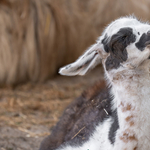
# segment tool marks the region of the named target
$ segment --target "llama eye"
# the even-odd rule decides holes
[[[126,36],[124,36],[120,39],[124,40],[128,37]]]

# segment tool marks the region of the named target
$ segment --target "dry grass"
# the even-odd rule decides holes
[[[87,18],[87,11],[85,7],[86,3],[81,2],[84,6],[80,5],[80,1],[56,0],[28,0],[24,1],[16,0],[11,1],[7,0],[4,0],[0,2],[0,44],[0,83],[4,83],[13,84],[18,83],[29,80],[34,82],[39,81],[43,81],[53,75],[56,74],[58,67],[71,61],[77,58],[82,52],[88,46],[95,40],[98,35],[97,31],[90,22],[89,15]]]
[[[69,105],[72,100],[80,95],[84,89],[100,78],[103,78],[98,74],[102,74],[101,71],[96,69],[93,73],[95,73],[93,75],[89,74],[83,80],[83,77],[75,77],[71,78],[65,77],[58,77],[52,80],[45,84],[32,84],[30,83],[23,85],[18,86],[14,88],[10,87],[4,87],[0,89],[0,125],[1,127],[6,126],[17,128],[25,132],[33,126],[40,126],[42,125],[49,128],[53,127],[58,121],[65,107]],[[41,136],[46,134],[45,133],[41,133]],[[93,79],[90,79],[92,75]],[[33,136],[34,134],[30,135]],[[36,133],[35,136],[37,136]]]
[[[19,85],[15,87],[7,86],[0,89],[0,150],[36,150],[40,147],[40,142],[47,136],[49,135],[52,128],[58,122],[59,118],[66,107],[76,98],[81,95],[82,91],[84,91],[87,87],[91,85],[98,80],[102,78],[102,70],[96,69],[91,73],[84,77],[66,77],[58,76],[52,80],[50,80],[44,84],[36,84],[28,83],[23,85]]]

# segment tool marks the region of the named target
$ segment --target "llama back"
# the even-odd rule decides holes
[[[87,142],[96,129],[97,125],[102,122],[106,119],[112,114],[110,106],[111,101],[111,97],[109,93],[110,92],[110,88],[106,87],[106,85],[105,81],[98,81],[98,82],[94,84],[94,85],[83,92],[80,97],[76,99],[67,107],[59,121],[52,131],[51,135],[45,138],[41,145],[40,150],[53,150],[57,148],[61,145],[69,145],[74,146],[74,147],[78,145],[80,146]],[[113,135],[111,132],[110,134],[110,140]]]

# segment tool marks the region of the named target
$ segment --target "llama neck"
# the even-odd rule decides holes
[[[120,119],[124,117],[123,116],[127,115],[127,116],[131,115],[136,114],[135,117],[139,118],[141,117],[142,119],[147,118],[147,116],[148,114],[150,118],[150,110],[149,112],[150,106],[150,77],[149,80],[146,80],[146,78],[142,78],[141,76],[134,79],[132,79],[132,77],[126,81],[122,82],[118,84],[114,84],[113,89],[114,97],[114,101],[116,106],[118,110],[118,115],[120,115]]]
[[[150,140],[150,110],[150,81],[149,68],[144,69],[135,71],[134,72],[130,71],[126,72],[122,72],[115,74],[111,81],[112,85],[112,91],[114,96],[114,100],[113,102],[117,109],[120,129],[126,133],[129,132],[133,132],[133,134],[138,141],[142,138],[149,140]]]

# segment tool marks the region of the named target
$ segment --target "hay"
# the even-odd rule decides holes
[[[149,9],[150,3],[148,0],[125,0],[127,1],[121,0],[72,0],[27,0],[23,1],[17,0],[1,0],[0,3],[0,84],[15,84],[27,81],[36,82],[41,82],[55,75],[59,67],[74,60],[90,45],[94,42],[101,33],[104,26],[109,22],[120,16],[134,13],[136,15],[141,18],[150,19],[149,13]]]

